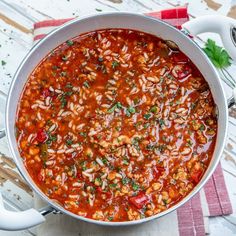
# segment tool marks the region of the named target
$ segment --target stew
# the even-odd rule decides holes
[[[29,77],[19,102],[16,123],[16,135],[21,156],[28,171],[35,183],[47,196],[60,204],[67,210],[81,216],[104,221],[130,221],[148,217],[166,210],[180,201],[198,184],[207,168],[213,154],[216,139],[217,121],[215,114],[215,106],[209,86],[199,71],[189,58],[176,48],[172,48],[169,43],[155,36],[129,29],[107,29],[87,33],[71,39],[59,46],[43,59]]]

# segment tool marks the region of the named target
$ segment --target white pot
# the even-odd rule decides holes
[[[228,115],[227,102],[219,76],[214,66],[199,46],[190,39],[186,34],[164,22],[150,17],[139,14],[125,13],[108,13],[85,17],[73,20],[60,27],[48,35],[32,48],[19,67],[15,75],[11,85],[7,100],[6,111],[6,132],[11,152],[15,162],[20,172],[34,191],[46,202],[48,202],[49,207],[39,212],[35,209],[31,209],[21,212],[10,212],[2,207],[0,209],[0,229],[9,230],[22,230],[36,225],[42,223],[45,219],[43,215],[47,214],[55,209],[63,213],[74,217],[80,220],[102,225],[115,226],[132,225],[142,223],[165,215],[183,205],[199,191],[210,177],[214,171],[221,157],[225,143],[227,131],[227,125]],[[17,107],[23,88],[29,76],[33,70],[44,57],[52,50],[59,45],[67,40],[83,33],[100,29],[105,29],[107,28],[118,28],[133,29],[155,35],[165,40],[170,40],[174,42],[179,46],[180,50],[186,54],[198,68],[208,83],[219,112],[218,117],[218,123],[217,140],[213,156],[208,168],[200,182],[187,196],[178,203],[170,208],[158,214],[140,220],[123,222],[106,222],[90,219],[76,215],[66,210],[45,195],[36,185],[28,173],[24,165],[19,153],[14,131]],[[212,15],[210,18],[203,18],[184,24],[183,28],[191,32],[191,27],[194,33],[199,33],[205,31],[211,31],[204,22],[208,21],[217,25],[213,30],[220,33],[224,32],[226,28],[221,25],[227,24],[227,29],[232,30],[231,21],[224,17],[219,19],[220,24],[216,24],[215,19]],[[223,39],[226,44],[225,46],[230,52],[232,57],[236,58],[236,50],[233,42],[224,35]],[[230,102],[235,102],[232,98]],[[4,135],[3,131],[0,136]]]

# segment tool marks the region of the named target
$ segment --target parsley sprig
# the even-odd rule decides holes
[[[232,64],[232,59],[228,53],[225,49],[217,45],[215,41],[209,38],[205,44],[205,46],[203,49],[204,51],[215,66],[218,70],[222,73],[224,81],[232,88],[236,87],[236,82],[235,80],[229,73],[226,69],[228,67]]]
[[[208,39],[205,45],[204,51],[208,56],[212,62],[216,67],[221,69],[224,68],[225,68],[231,65],[231,58],[225,49],[217,45],[216,44],[212,39]]]

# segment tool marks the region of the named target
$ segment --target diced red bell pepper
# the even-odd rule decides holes
[[[181,63],[185,63],[189,62],[189,58],[185,55],[182,53],[177,53],[179,54],[175,54],[173,57],[174,62]]]
[[[45,130],[43,129],[39,129],[37,133],[36,140],[41,143],[43,143],[47,141],[48,137],[48,136]]]
[[[195,183],[199,183],[200,180],[202,176],[202,170],[200,169],[198,170],[193,170],[191,173],[191,177]]]
[[[136,208],[140,209],[144,207],[149,201],[149,199],[147,195],[146,195],[142,192],[140,193],[136,196],[131,197],[129,198],[129,202],[133,204]]]
[[[181,80],[182,79],[186,77],[192,73],[192,71],[191,67],[185,64],[178,64],[180,65],[176,65],[172,70],[172,73],[174,77]]]

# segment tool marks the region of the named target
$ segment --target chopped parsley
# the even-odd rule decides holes
[[[67,139],[66,141],[66,145],[69,146],[70,146],[74,143],[73,142],[71,139]]]
[[[85,132],[81,132],[79,133],[82,137],[86,137],[87,135],[87,133]]]
[[[132,185],[133,190],[135,191],[139,190],[139,185],[137,183],[133,182]]]
[[[120,65],[119,62],[115,61],[113,61],[112,64],[112,68],[114,69]]]
[[[154,113],[154,115],[157,111],[157,106],[153,106],[150,108],[150,112]]]
[[[117,186],[117,184],[115,183],[109,184],[109,187],[112,188],[116,188]]]
[[[126,177],[124,178],[122,178],[122,184],[125,185],[129,183],[130,181],[130,179]]]
[[[65,87],[70,89],[73,88],[72,84],[68,82]]]
[[[114,112],[116,108],[121,109],[122,107],[121,103],[119,102],[118,102],[112,106],[107,112],[109,113],[113,113]]]
[[[205,129],[205,127],[202,123],[199,129],[200,131],[204,131]]]
[[[152,115],[149,113],[145,114],[144,115],[144,119],[148,120],[149,119],[150,119]]]
[[[69,40],[67,40],[66,43],[68,46],[71,46],[75,43],[73,41]]]
[[[61,106],[62,108],[66,107],[67,103],[66,95],[64,93],[60,98]]]
[[[165,123],[163,119],[159,119],[159,123],[161,127],[165,125]]]
[[[1,65],[4,66],[7,64],[4,60],[1,60]]]
[[[88,82],[86,80],[83,84],[84,87],[89,88],[90,88],[90,86]]]
[[[51,135],[49,132],[48,134],[48,138],[46,142],[46,144],[50,145],[51,143],[57,141],[57,135]]]
[[[126,109],[130,112],[128,113],[134,114],[136,111],[134,107],[131,106]]]

